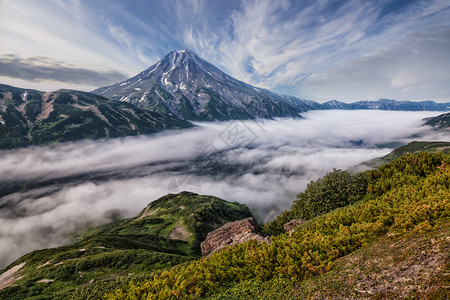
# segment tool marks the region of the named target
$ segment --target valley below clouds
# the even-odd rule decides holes
[[[282,211],[289,208],[296,195],[305,189],[307,184],[334,169],[347,169],[371,159],[386,155],[396,147],[414,140],[449,140],[448,134],[431,131],[430,127],[423,127],[423,118],[437,116],[439,112],[347,111],[312,111],[303,114],[304,119],[286,119],[251,121],[236,121],[212,123],[197,123],[195,128],[145,136],[95,141],[86,141],[0,152],[0,268],[4,267],[22,255],[36,249],[55,247],[70,242],[70,236],[87,225],[104,223],[115,216],[128,217],[134,216],[150,202],[168,193],[175,193],[183,190],[212,195],[228,200],[247,204],[261,223],[273,218]]]

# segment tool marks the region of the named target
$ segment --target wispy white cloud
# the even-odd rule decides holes
[[[139,42],[134,39],[132,35],[127,32],[123,27],[119,25],[115,25],[108,21],[107,24],[110,35],[126,50],[131,57],[136,57],[147,66],[154,62],[154,58],[151,58],[146,55],[142,46]]]
[[[447,0],[379,1],[350,0],[346,1],[318,0],[295,1],[285,0],[278,1],[262,0],[207,1],[203,0],[132,1],[104,0],[93,1],[75,0],[44,0],[40,1],[22,0],[2,0],[0,4],[0,35],[2,43],[0,54],[12,53],[24,57],[44,56],[76,65],[81,68],[111,71],[134,75],[148,67],[169,51],[188,47],[238,79],[279,92],[287,91],[301,97],[323,100],[333,98],[340,100],[355,100],[368,97],[402,97],[419,100],[431,97],[438,100],[448,98],[448,89],[443,80],[438,80],[431,84],[422,76],[413,76],[408,68],[409,61],[402,58],[407,56],[412,37],[419,35],[433,35],[433,28],[450,29],[450,6]],[[375,78],[369,86],[367,76],[359,77],[343,72],[350,69],[356,74],[367,72],[363,67],[372,67],[377,71],[377,65],[360,63],[371,57],[375,60],[381,56],[388,56],[397,61],[390,66],[390,71],[398,75],[387,80]],[[415,58],[428,73],[439,73],[436,78],[446,78],[450,72],[441,68],[434,72],[435,64],[425,64],[437,51],[421,51],[415,54]],[[351,86],[355,93],[347,93],[340,85]],[[381,94],[369,91],[386,91]]]
[[[299,84],[304,76],[323,69],[343,53],[344,46],[353,43],[363,35],[363,31],[374,17],[370,13],[371,8],[358,2],[352,1],[336,10],[331,16],[323,15],[330,1],[316,1],[303,9],[295,10],[292,3],[285,1],[244,1],[242,9],[234,12],[231,17],[230,30],[222,32],[225,36],[217,36],[216,39],[220,41],[218,46],[213,43],[202,43],[216,47],[218,51],[213,60],[217,61],[239,79],[261,86],[270,88],[280,84],[287,85]],[[215,37],[208,32],[199,32],[195,39],[189,39],[195,42],[209,40]],[[366,14],[363,19],[361,15],[364,10]]]
[[[129,49],[120,44],[109,35],[102,31],[98,15],[92,14],[78,1],[43,0],[45,1],[8,0],[0,2],[0,18],[6,26],[2,26],[0,31],[2,42],[0,54],[14,54],[25,59],[38,56],[47,57],[73,65],[79,68],[89,69],[94,72],[115,71],[131,75],[139,71],[145,66],[144,56],[131,55]],[[0,80],[3,82],[14,77],[3,76]],[[59,81],[56,77],[54,81]]]
[[[304,82],[305,94],[310,96],[321,95],[321,100],[331,99],[337,95],[342,99],[378,99],[388,95],[393,98],[401,100],[430,99],[448,101],[450,93],[450,57],[448,53],[450,46],[450,27],[438,27],[417,33],[410,36],[403,43],[367,56],[359,57],[353,60],[346,61],[324,72],[312,75]]]
[[[444,1],[418,1],[397,11],[383,12],[381,3],[351,0],[340,6],[332,1],[323,0],[309,2],[303,7],[299,7],[298,3],[283,1],[243,1],[241,8],[233,12],[230,19],[229,30],[211,33],[207,31],[186,32],[186,43],[190,44],[206,57],[227,70],[231,75],[255,85],[269,88],[286,87],[297,87],[297,95],[314,99],[358,100],[367,97],[394,97],[400,94],[394,92],[383,81],[373,81],[369,89],[381,91],[375,94],[367,92],[368,85],[354,88],[354,93],[343,93],[340,84],[356,85],[367,77],[360,79],[337,68],[346,64],[352,64],[353,72],[365,72],[370,73],[372,69],[360,69],[352,62],[358,59],[365,60],[367,56],[379,56],[387,52],[391,52],[391,58],[402,62],[391,66],[400,75],[407,72],[409,61],[402,59],[407,53],[411,35],[418,33],[431,34],[433,30],[426,30],[434,26],[450,26],[449,5]],[[407,89],[403,89],[402,98],[421,99],[432,96],[438,100],[448,100],[448,85],[441,80],[430,86],[428,82],[420,81],[426,77],[421,75]],[[415,56],[429,72],[433,72],[434,65],[426,67],[426,62],[435,52],[422,51]],[[324,77],[327,81],[336,83],[329,86],[327,91],[322,92],[319,86],[311,88],[317,77]],[[427,87],[434,92],[426,95],[418,92]],[[441,76],[448,76],[450,72],[440,69]],[[404,84],[394,80],[394,84]],[[305,79],[308,84],[304,87]],[[383,4],[390,4],[386,0]],[[311,76],[314,80],[308,80]]]

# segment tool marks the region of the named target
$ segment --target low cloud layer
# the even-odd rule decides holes
[[[167,193],[185,190],[217,196],[230,201],[237,201],[249,205],[261,221],[268,220],[290,206],[296,194],[304,190],[309,181],[316,179],[335,168],[346,169],[365,161],[389,153],[394,144],[411,142],[413,135],[423,140],[449,140],[449,136],[430,132],[428,127],[422,127],[422,118],[439,115],[431,112],[339,111],[317,111],[304,114],[305,120],[282,119],[269,121],[240,121],[216,123],[202,123],[195,129],[167,132],[163,134],[102,141],[69,143],[47,147],[34,147],[20,150],[0,152],[0,191],[3,196],[0,200],[0,268],[27,252],[36,249],[64,244],[70,234],[89,223],[107,221],[110,210],[119,210],[126,216],[134,216],[150,202]],[[21,187],[21,191],[15,190],[15,186]]]
[[[126,75],[118,71],[103,71],[77,67],[65,64],[64,62],[54,60],[47,57],[30,57],[26,58],[20,57],[14,54],[0,55],[0,76],[35,82],[56,82],[74,84],[81,84],[97,86],[108,85],[126,79]]]

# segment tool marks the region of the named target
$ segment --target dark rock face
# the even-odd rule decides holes
[[[202,256],[206,257],[210,256],[213,252],[217,252],[227,247],[234,245],[241,244],[250,240],[255,240],[258,242],[264,242],[269,243],[270,241],[268,237],[263,237],[256,233],[256,228],[255,223],[252,217],[250,217],[245,219],[228,223],[221,227],[211,232],[209,232],[204,242],[201,243],[201,248]]]
[[[306,222],[306,220],[302,219],[294,219],[290,221],[289,222],[284,224],[283,227],[284,231],[290,235],[291,235],[294,230],[298,227],[302,225],[302,224]]]

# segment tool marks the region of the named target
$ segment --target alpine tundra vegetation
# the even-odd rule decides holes
[[[335,170],[309,185],[304,192],[300,193],[290,209],[262,227],[262,234],[270,234],[270,242],[259,243],[254,240],[223,249],[207,258],[198,258],[199,241],[205,238],[207,232],[228,222],[252,216],[247,206],[186,192],[165,196],[151,203],[133,219],[121,220],[99,227],[88,228],[74,236],[74,244],[58,248],[35,251],[22,257],[1,272],[13,271],[13,280],[0,291],[0,296],[10,299],[39,298],[60,298],[89,299],[105,297],[109,299],[183,299],[204,297],[218,299],[266,299],[325,296],[354,297],[416,297],[440,300],[448,296],[448,235],[450,204],[450,156],[440,153],[421,152],[416,154],[407,154],[377,169],[353,175],[345,171]],[[280,225],[296,218],[306,219],[292,234],[284,234]],[[411,271],[403,271],[402,279],[395,277],[396,263]],[[323,283],[329,277],[339,282],[343,275],[350,277],[343,284]],[[384,281],[375,275],[382,269],[389,281]],[[389,254],[377,249],[382,244],[393,250]],[[370,268],[358,261],[366,258]]]

